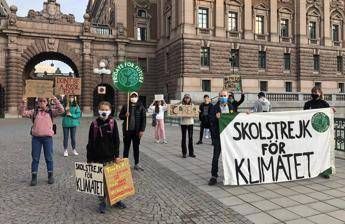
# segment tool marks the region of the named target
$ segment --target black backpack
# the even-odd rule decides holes
[[[55,123],[54,125],[53,118],[53,113],[50,107],[48,110],[49,111],[45,111],[48,112],[51,118],[53,125],[52,130],[53,128],[54,135],[56,135],[57,131],[57,127]],[[38,109],[37,107],[34,111],[34,113],[32,118],[32,122],[33,124],[38,113]],[[32,130],[30,132],[31,136],[32,134]],[[32,129],[32,127],[30,128]]]

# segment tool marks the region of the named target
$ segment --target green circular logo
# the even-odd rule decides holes
[[[312,126],[317,132],[322,133],[328,130],[328,129],[330,125],[330,120],[328,116],[325,113],[321,112],[317,112],[319,113],[314,114],[311,120]]]
[[[112,76],[114,84],[120,91],[130,92],[131,91],[135,91],[139,90],[143,83],[144,79],[143,72],[141,68],[136,64],[131,62],[126,62],[119,64],[114,70]]]

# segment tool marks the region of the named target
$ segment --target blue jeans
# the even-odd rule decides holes
[[[75,149],[76,147],[76,142],[75,138],[76,134],[76,128],[78,127],[63,127],[63,146],[66,151],[68,147],[69,132],[71,136],[71,141],[72,149]]]
[[[33,136],[32,139],[32,163],[31,170],[32,168],[32,173],[36,173],[38,172],[39,162],[41,153],[42,145],[43,147],[44,155],[47,167],[47,171],[49,172],[53,172],[53,142],[52,137],[37,137]]]

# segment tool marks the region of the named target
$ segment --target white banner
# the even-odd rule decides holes
[[[261,113],[222,115],[220,121],[222,157],[224,174],[224,185],[243,185],[278,182],[298,180],[316,177],[321,173],[331,167],[333,174],[335,170],[334,163],[334,116],[333,111],[330,108],[311,110]]]
[[[76,191],[86,193],[99,196],[104,196],[104,190],[103,169],[103,164],[89,163],[79,162],[75,162],[76,187]]]

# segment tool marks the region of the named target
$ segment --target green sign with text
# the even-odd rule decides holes
[[[120,91],[129,92],[134,91],[138,91],[142,85],[144,80],[144,77],[142,69],[136,64],[132,62],[124,62],[120,64],[119,64],[114,70],[112,74],[113,81],[116,88]]]

